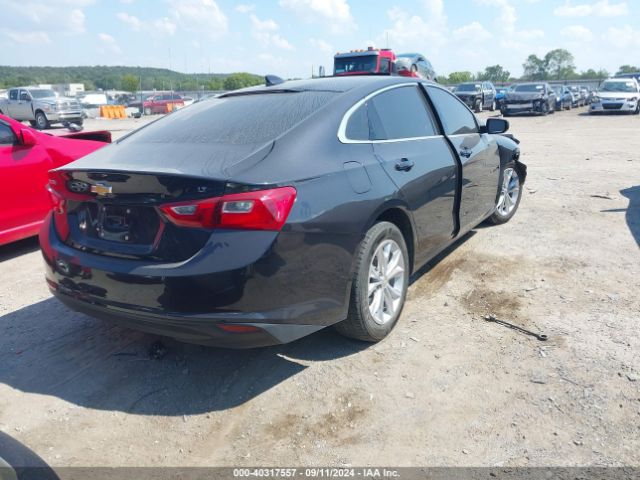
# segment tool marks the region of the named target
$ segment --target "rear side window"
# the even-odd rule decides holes
[[[12,145],[16,142],[16,138],[10,126],[0,121],[0,146]]]
[[[351,140],[355,140],[368,141],[370,133],[367,111],[367,104],[365,103],[352,113],[347,124],[346,131],[345,133],[347,138]]]
[[[423,95],[414,85],[390,90],[374,96],[368,103],[368,112],[371,124],[371,140],[384,140],[403,139],[438,135],[434,122],[428,109],[429,108]]]
[[[216,143],[242,145],[247,144],[261,144],[274,139],[284,133],[328,103],[338,93],[321,91],[304,91],[300,92],[250,94],[217,98],[194,104],[188,108],[179,110],[149,125],[126,138],[122,142],[145,143],[188,143],[211,144]]]
[[[478,130],[474,115],[470,111],[456,96],[440,88],[429,86],[426,86],[430,98],[442,122],[444,130],[447,135],[451,135],[477,133]]]

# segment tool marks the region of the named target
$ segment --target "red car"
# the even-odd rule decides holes
[[[111,142],[111,133],[106,131],[76,133],[63,136],[54,136],[40,132],[10,118],[0,114],[0,205],[0,245],[5,244],[36,235],[46,215],[51,208],[51,201],[46,188],[49,181],[48,171],[66,164],[92,152]]]
[[[172,104],[174,109],[184,107],[184,99],[178,94],[168,92],[170,93],[158,93],[146,99],[143,103],[143,111],[145,115],[161,113],[168,113],[167,106],[168,104]]]

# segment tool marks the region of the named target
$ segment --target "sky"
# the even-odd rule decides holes
[[[0,0],[0,65],[66,66],[71,65],[120,65],[162,67],[188,73],[226,73],[238,71],[294,77],[307,77],[322,64],[330,73],[335,52],[368,47],[392,47],[397,53],[420,52],[430,60],[439,74],[467,70],[476,73],[488,65],[500,64],[516,76],[522,75],[522,64],[531,52],[541,56],[553,48],[565,48],[574,54],[577,70],[605,68],[613,74],[621,64],[640,64],[640,0],[376,0],[270,0],[238,2],[227,0]]]

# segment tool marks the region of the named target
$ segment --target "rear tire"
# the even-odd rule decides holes
[[[40,130],[44,130],[49,128],[50,124],[46,116],[43,112],[39,111],[37,111],[35,115],[35,120],[36,128]]]
[[[501,174],[500,191],[495,211],[488,219],[489,223],[496,225],[502,224],[508,222],[515,214],[518,208],[522,195],[522,180],[517,171],[515,162],[511,161],[505,165]]]
[[[379,222],[367,232],[358,249],[348,315],[347,319],[335,325],[335,329],[344,336],[368,342],[378,342],[389,334],[397,322],[405,302],[409,278],[409,259],[405,240],[399,229],[391,222]]]
[[[152,111],[150,107],[145,107],[144,110],[144,115],[151,115],[152,113]]]
[[[491,108],[490,106],[490,111],[492,112],[496,110],[496,103],[495,99],[492,103]]]

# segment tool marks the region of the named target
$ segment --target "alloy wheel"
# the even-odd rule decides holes
[[[392,320],[401,306],[403,294],[405,287],[405,261],[400,247],[394,240],[388,239],[380,243],[373,254],[369,267],[368,300],[369,311],[377,324],[383,325]]]
[[[498,213],[503,216],[507,216],[515,209],[520,193],[520,184],[518,175],[514,168],[505,168],[503,175],[503,179],[500,196],[498,201],[497,208]]]

